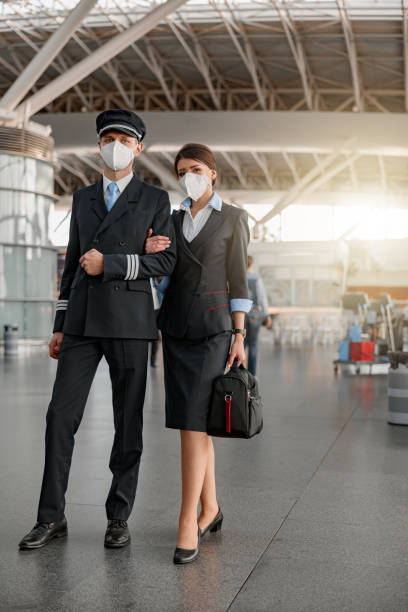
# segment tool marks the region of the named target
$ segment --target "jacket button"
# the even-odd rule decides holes
[[[124,241],[120,241],[119,244],[120,246],[124,246],[125,244],[125,242]]]
[[[120,287],[117,285],[115,285],[114,288],[115,291],[119,290]]]

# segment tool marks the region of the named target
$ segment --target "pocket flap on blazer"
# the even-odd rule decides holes
[[[128,280],[127,283],[127,289],[132,291],[136,291],[148,293],[151,293],[151,288],[150,283],[148,280],[142,279],[144,280]]]

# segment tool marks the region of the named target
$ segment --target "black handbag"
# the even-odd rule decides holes
[[[238,368],[236,360],[227,373],[218,377],[214,380],[211,404],[207,424],[207,433],[212,436],[231,438],[250,438],[261,432],[263,425],[263,419],[262,415],[263,405],[259,392],[257,379],[242,365]]]

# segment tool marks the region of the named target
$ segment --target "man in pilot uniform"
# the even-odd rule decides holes
[[[157,234],[172,238],[168,192],[140,181],[132,172],[133,161],[142,151],[146,127],[140,117],[128,110],[109,110],[98,114],[96,121],[99,148],[104,164],[104,172],[101,181],[74,192],[68,245],[49,356],[59,359],[52,397],[47,414],[45,465],[36,526],[19,542],[20,549],[40,548],[52,539],[67,535],[67,523],[64,513],[66,492],[74,444],[74,436],[80,424],[91,385],[100,360],[104,356],[108,362],[112,387],[115,434],[109,465],[113,478],[106,504],[108,523],[104,545],[113,549],[124,546],[131,541],[127,523],[135,498],[142,447],[142,426],[149,342],[158,338],[150,282],[151,277],[171,274],[176,258],[174,240],[169,249],[156,254],[144,254],[145,241],[150,228]]]

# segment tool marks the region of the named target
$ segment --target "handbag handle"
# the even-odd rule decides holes
[[[242,362],[240,366],[236,365],[238,364],[238,360],[239,359],[235,358],[233,363],[230,369],[233,370],[238,371],[240,369],[245,369],[244,364],[243,366]]]

